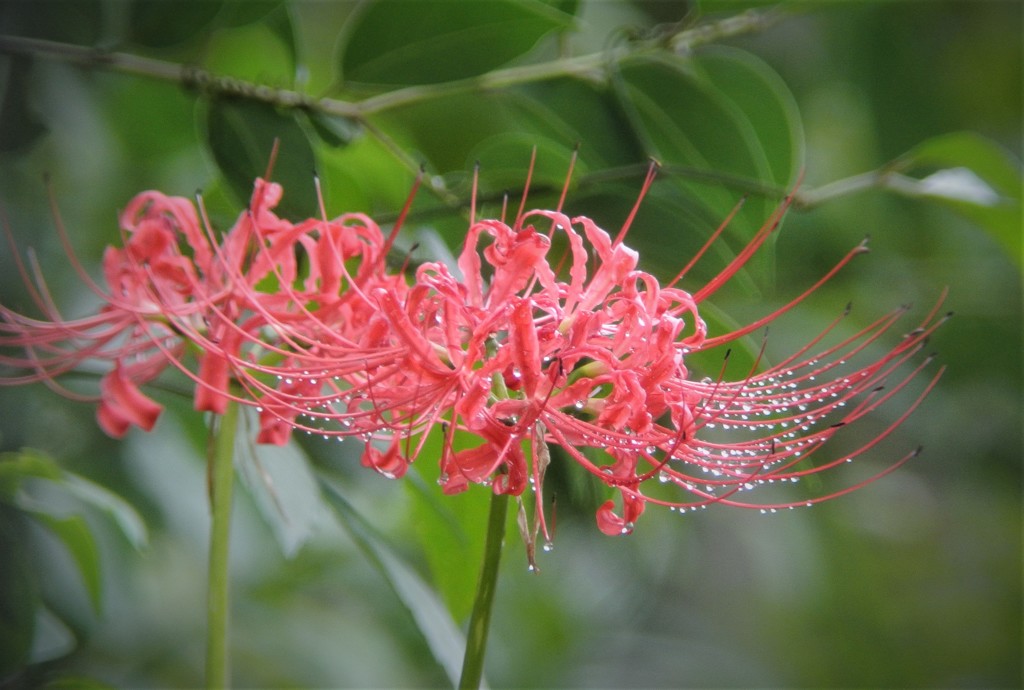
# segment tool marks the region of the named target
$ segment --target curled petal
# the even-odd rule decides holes
[[[141,232],[146,234],[155,232],[180,233],[184,235],[197,265],[205,274],[211,266],[213,255],[206,237],[200,226],[195,208],[190,200],[179,197],[170,197],[156,191],[148,191],[136,195],[121,214],[121,226],[129,233]],[[152,249],[152,240],[148,239],[144,244]]]
[[[522,382],[523,390],[527,398],[532,398],[536,395],[540,374],[540,348],[533,316],[533,307],[529,300],[520,300],[514,310],[511,336],[512,352],[512,358]]]
[[[280,417],[267,409],[260,411],[259,426],[259,430],[256,443],[280,446],[286,445],[291,438],[293,426],[290,420]]]
[[[512,295],[522,290],[535,275],[536,267],[545,263],[544,258],[550,246],[550,241],[531,227],[514,234],[507,245],[503,242],[495,242],[484,251],[485,256],[495,269],[495,274],[487,295],[487,303],[493,306],[504,302]]]
[[[635,522],[644,511],[645,504],[642,499],[628,492],[622,491],[623,513],[622,517],[615,513],[615,504],[614,500],[608,500],[597,510],[596,517],[598,528],[608,536],[625,535],[632,533]]]
[[[527,486],[527,469],[525,459],[518,442],[513,441],[504,454],[506,472],[497,474],[493,481],[493,490],[496,495],[507,494],[515,496],[521,495]]]
[[[401,454],[397,437],[389,445],[383,452],[368,441],[365,446],[361,461],[363,466],[371,468],[388,478],[401,478],[407,471],[409,463],[407,459]]]
[[[237,325],[230,328],[217,329],[225,331],[219,341],[208,341],[203,343],[207,349],[200,355],[199,374],[194,399],[194,408],[198,411],[205,411],[221,414],[226,410],[232,378],[232,362],[237,362],[239,351],[245,334]]]
[[[223,414],[227,407],[228,398],[227,394],[230,381],[230,366],[227,358],[220,351],[207,351],[200,356],[199,377],[200,381],[196,387],[194,398],[194,410]]]
[[[150,431],[164,408],[142,393],[133,381],[128,378],[121,368],[116,368],[104,376],[100,383],[101,401],[97,411],[97,419],[100,426],[107,434],[115,438],[123,437],[132,424],[146,431]]]
[[[489,443],[485,443],[478,447],[447,454],[442,460],[443,491],[447,494],[459,493],[467,488],[469,483],[483,483],[496,470],[500,463],[499,450]]]

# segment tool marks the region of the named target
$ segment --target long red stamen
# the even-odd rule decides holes
[[[660,165],[656,160],[652,159],[650,163],[643,183],[632,208],[630,212],[613,242],[613,247],[621,244],[629,230],[639,210],[641,204],[653,183]]]

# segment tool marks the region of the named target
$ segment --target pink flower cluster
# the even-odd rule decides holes
[[[838,343],[824,344],[841,316],[792,356],[733,380],[696,377],[687,367],[687,356],[746,337],[802,301],[865,247],[858,246],[793,302],[731,333],[709,334],[699,307],[743,266],[776,228],[787,205],[783,204],[744,249],[713,279],[693,293],[676,287],[691,265],[665,286],[638,266],[638,254],[622,242],[633,215],[614,239],[587,217],[570,217],[560,210],[519,210],[513,221],[473,218],[456,265],[428,262],[411,271],[391,269],[386,259],[402,221],[387,235],[362,213],[290,223],[273,213],[282,193],[280,185],[257,179],[251,203],[230,230],[218,237],[193,202],[148,191],[136,197],[121,215],[123,247],[107,249],[103,259],[104,288],[87,279],[61,230],[73,264],[104,305],[93,317],[64,319],[39,278],[31,291],[45,318],[35,320],[0,305],[0,364],[8,369],[3,386],[40,381],[74,399],[91,399],[61,385],[60,376],[94,362],[104,363],[98,394],[97,421],[108,434],[119,438],[133,426],[151,430],[163,408],[141,389],[171,367],[193,382],[195,409],[221,414],[230,400],[258,411],[260,443],[285,444],[295,429],[331,436],[357,436],[366,442],[362,463],[389,477],[401,477],[434,433],[441,439],[440,483],[447,494],[479,483],[514,496],[535,492],[538,523],[547,535],[540,494],[553,446],[616,493],[597,512],[598,527],[607,534],[628,533],[649,502],[683,511],[718,503],[774,510],[798,504],[744,502],[740,494],[765,483],[790,482],[832,468],[868,451],[897,427],[933,387],[941,370],[891,424],[858,447],[823,461],[817,456],[828,440],[896,395],[928,364],[928,357],[909,365],[942,319],[935,308],[916,328],[888,347],[881,340],[903,311],[898,309]],[[915,450],[873,477],[798,503],[810,504],[848,492],[908,461]],[[727,219],[696,258],[715,242]]]

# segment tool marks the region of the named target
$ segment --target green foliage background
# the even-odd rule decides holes
[[[684,517],[650,509],[631,538],[604,538],[592,521],[600,491],[556,459],[550,481],[559,494],[556,546],[531,574],[514,530],[509,531],[486,674],[494,687],[1019,687],[1021,683],[1021,72],[1024,8],[1014,1],[809,3],[744,14],[755,3],[497,0],[484,2],[26,2],[0,2],[0,35],[48,39],[188,66],[177,82],[124,74],[94,56],[84,65],[5,47],[0,53],[0,194],[4,216],[21,250],[31,245],[65,315],[94,308],[62,257],[46,195],[51,189],[78,253],[95,274],[104,245],[119,242],[115,211],[145,188],[188,197],[200,189],[219,227],[230,224],[279,139],[274,178],[285,185],[284,216],[315,215],[314,169],[323,182],[328,212],[366,210],[384,221],[396,217],[421,163],[428,172],[402,243],[428,255],[459,247],[473,164],[479,160],[485,209],[497,214],[502,192],[521,188],[532,146],[539,151],[532,202],[550,204],[577,143],[581,154],[567,206],[615,230],[635,200],[649,156],[664,165],[628,239],[648,269],[671,278],[744,193],[750,199],[712,256],[691,276],[694,289],[751,235],[803,172],[799,200],[774,244],[715,305],[711,325],[763,315],[808,285],[869,233],[872,250],[771,331],[769,355],[785,356],[853,302],[852,329],[905,302],[921,317],[946,286],[955,316],[932,341],[948,371],[928,401],[865,465],[881,467],[921,444],[924,455],[877,484],[831,503],[771,516],[720,507]],[[35,386],[0,390],[0,680],[14,687],[81,682],[88,686],[185,687],[201,683],[207,513],[202,456],[205,430],[184,396],[157,392],[169,409],[154,432],[114,443],[97,430],[90,410]],[[250,489],[239,496],[232,549],[235,685],[334,687],[443,687],[478,572],[487,492],[441,498],[429,460],[403,482],[390,482],[359,467],[357,447],[306,439],[282,452],[243,445],[238,460]],[[350,113],[286,107],[248,83],[363,105]],[[7,248],[0,252],[0,300],[9,307],[31,308]],[[665,48],[680,31],[699,27],[693,45],[675,56]],[[941,170],[958,170],[953,188],[929,186]],[[727,35],[737,21],[757,29]]]

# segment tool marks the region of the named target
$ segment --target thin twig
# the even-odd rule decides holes
[[[178,83],[210,94],[243,98],[286,108],[298,108],[364,121],[367,116],[425,100],[460,93],[494,90],[561,77],[572,77],[603,82],[608,64],[670,49],[679,54],[691,53],[697,47],[729,37],[761,30],[779,19],[780,13],[775,7],[764,10],[750,10],[738,15],[687,29],[668,37],[633,41],[611,54],[604,52],[572,57],[564,57],[541,63],[494,70],[475,77],[436,84],[411,86],[389,91],[357,101],[314,97],[294,90],[272,87],[213,73],[192,65],[186,65],[119,52],[28,37],[0,36],[0,53],[42,56],[62,60],[91,68],[107,69],[122,73]]]

